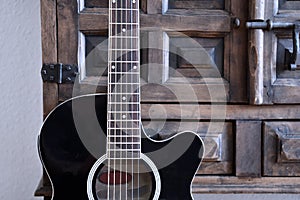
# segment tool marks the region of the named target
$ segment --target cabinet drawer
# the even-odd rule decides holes
[[[198,174],[233,174],[233,150],[232,123],[222,123],[214,122],[216,123],[204,122],[190,122],[158,121],[143,121],[144,128],[148,135],[153,135],[158,134],[157,137],[159,139],[165,139],[179,132],[185,131],[187,130],[192,131],[200,135],[204,142],[205,148],[205,154],[199,170]]]
[[[300,122],[265,122],[264,125],[264,172],[263,170],[265,176],[300,176]]]

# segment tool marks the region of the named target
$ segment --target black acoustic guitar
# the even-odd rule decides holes
[[[193,199],[191,193],[191,184],[202,158],[203,152],[203,142],[195,133],[189,132],[180,133],[167,140],[157,141],[147,137],[142,127],[140,112],[140,104],[139,25],[139,2],[134,0],[109,0],[109,46],[108,69],[108,88],[107,95],[89,95],[77,97],[67,101],[55,108],[46,119],[42,127],[39,138],[39,148],[41,160],[51,181],[53,193],[52,200],[135,200],[188,200]]]

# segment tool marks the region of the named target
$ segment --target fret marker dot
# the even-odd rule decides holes
[[[126,115],[122,115],[122,118],[125,119],[126,117]]]
[[[115,68],[114,64],[112,67],[113,71]]]
[[[137,68],[137,66],[133,66],[133,69],[136,70]]]
[[[126,32],[126,28],[124,28],[123,27],[122,32]]]
[[[126,99],[125,95],[124,97],[123,95],[122,100],[125,101]]]

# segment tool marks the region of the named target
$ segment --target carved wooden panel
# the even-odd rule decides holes
[[[246,29],[232,29],[232,15],[226,10],[231,10],[242,19],[246,19],[247,9],[245,5],[236,0],[194,1],[181,1],[141,0],[141,8],[145,12],[141,12],[141,48],[141,60],[142,64],[141,69],[143,87],[142,88],[142,101],[151,102],[223,102],[227,101],[246,102],[246,73],[244,69],[246,65],[246,57],[240,55],[246,55],[246,43],[241,42],[247,39]],[[94,85],[99,85],[97,92],[105,92],[106,74],[104,55],[106,55],[105,45],[98,48],[94,48],[102,42],[107,33],[108,23],[106,5],[100,1],[86,0],[84,4],[85,8],[79,13],[79,27],[81,38],[79,48],[81,75],[81,80],[77,95],[95,92]],[[177,47],[171,46],[181,40],[177,33],[186,35],[197,43],[199,47],[194,47],[183,43]],[[166,13],[162,14],[162,10],[165,4],[176,5],[167,9]],[[184,91],[180,100],[173,97],[179,91]],[[191,93],[183,89],[189,87],[195,97],[190,98]],[[101,57],[96,56],[96,52],[103,53]],[[196,9],[192,9],[183,5],[189,5]],[[217,94],[213,98],[211,94]]]
[[[292,28],[288,29],[265,30],[262,34],[262,42],[260,43],[263,53],[256,56],[261,59],[256,59],[258,63],[262,63],[262,72],[256,82],[251,83],[250,87],[254,87],[256,85],[260,85],[261,94],[259,94],[259,90],[255,90],[261,100],[258,104],[280,104],[284,103],[289,104],[300,103],[300,81],[299,83],[300,74],[299,70],[291,71],[289,67],[293,50],[292,33]],[[269,19],[276,23],[297,23],[298,21],[299,9],[300,1],[291,1],[282,0],[278,1],[264,1],[264,6],[262,6],[263,20]],[[255,58],[255,55],[251,55],[252,58]],[[293,12],[289,11],[293,9]]]
[[[107,36],[103,36],[87,35],[85,38],[86,50],[85,48],[86,57],[85,61],[86,69],[86,76],[107,76],[107,67],[108,47],[108,43]]]
[[[264,165],[263,174],[266,176],[300,176],[300,167],[299,169],[300,161],[300,122],[264,122]]]
[[[190,42],[185,42],[185,38],[179,37],[169,37],[169,51],[171,52],[169,55],[169,67],[171,67],[175,70],[171,70],[171,74],[168,75],[171,77],[181,77],[183,76],[187,78],[219,78],[223,76],[224,56],[224,38],[209,38],[191,37],[198,45],[197,46],[189,43]]]
[[[169,8],[174,9],[180,9],[184,8],[195,9],[224,9],[225,4],[225,0],[170,0],[168,1],[169,7]]]
[[[289,70],[289,68],[290,58],[293,51],[293,42],[291,38],[291,32],[289,35],[285,34],[286,35],[281,34],[277,33],[279,34],[276,34],[277,38],[277,42],[276,69],[276,78],[279,79],[299,79],[300,77],[300,72],[299,70],[293,71]]]
[[[86,0],[84,1],[85,7],[90,8],[108,8],[108,0]]]
[[[205,153],[203,161],[201,164],[198,174],[233,174],[233,140],[232,123],[225,123],[223,128],[223,123],[213,122],[215,123],[203,122],[187,122],[183,121],[179,122],[162,121],[158,120],[147,121],[143,121],[144,128],[147,134],[152,135],[159,134],[155,136],[158,139],[165,139],[177,133],[188,130],[193,131],[201,136],[204,142],[205,148]]]
[[[261,131],[261,121],[236,121],[236,151],[235,156],[236,160],[235,164],[236,170],[236,176],[243,177],[261,177],[261,140],[262,136]]]
[[[278,0],[279,6],[280,9],[283,10],[296,10],[300,9],[300,1],[294,0]]]

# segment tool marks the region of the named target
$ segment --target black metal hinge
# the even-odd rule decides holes
[[[43,64],[42,70],[41,71],[41,75],[44,82],[49,82],[61,84],[66,83],[74,83],[76,77],[78,73],[78,66],[76,65],[72,65],[59,63],[57,64]]]

